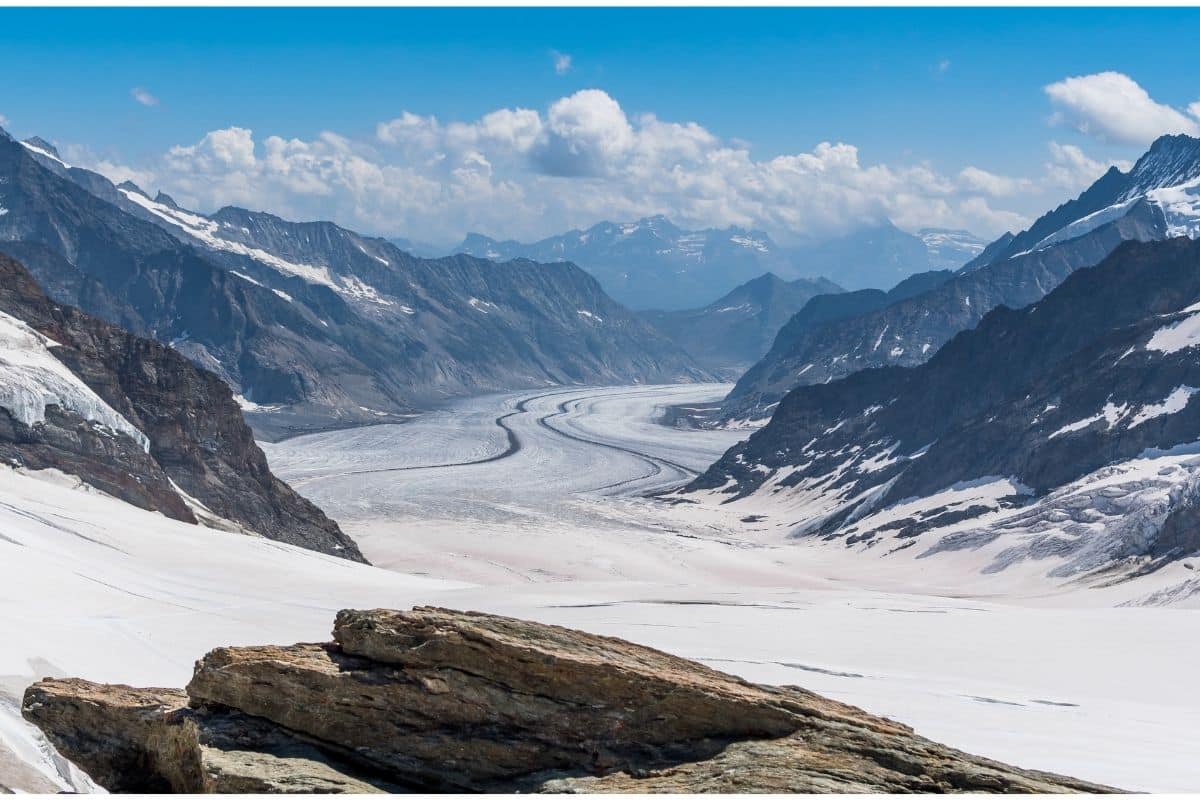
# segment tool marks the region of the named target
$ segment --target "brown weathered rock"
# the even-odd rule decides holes
[[[429,790],[616,792],[1101,792],[1107,788],[1068,778],[1018,769],[948,748],[920,737],[907,727],[797,688],[756,685],[687,660],[613,638],[496,616],[418,607],[412,611],[344,611],[337,616],[334,644],[221,648],[200,659],[188,689],[189,709],[179,692],[102,687],[79,681],[45,681],[29,689],[25,712],[69,755],[109,789],[212,791],[359,791],[348,784],[364,769],[404,787]]]
[[[625,771],[597,777],[575,777],[547,780],[538,790],[551,793],[609,793],[632,794],[659,793],[837,793],[841,794],[878,793],[1093,793],[1113,790],[1057,775],[1022,770],[950,749],[916,736],[899,739],[835,725],[821,732],[795,734],[777,739],[736,741],[710,759],[631,774]]]
[[[58,680],[46,679],[28,688],[22,713],[41,728],[58,750],[83,768],[98,783],[114,792],[245,793],[369,793],[382,791],[374,785],[346,774],[316,747],[267,722],[238,713],[206,713],[189,709],[185,692],[168,689],[135,689],[130,687],[97,684],[77,679]]]

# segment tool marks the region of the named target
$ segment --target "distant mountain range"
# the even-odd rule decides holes
[[[966,231],[927,228],[910,235],[887,222],[879,225],[863,228],[846,235],[793,249],[791,259],[810,273],[826,275],[848,290],[870,289],[886,289],[916,273],[959,268],[980,254],[986,243]]]
[[[1160,137],[1127,174],[1113,168],[1078,198],[1043,216],[1024,233],[1007,235],[992,243],[954,277],[916,295],[880,308],[867,308],[820,325],[787,326],[766,357],[744,375],[722,406],[725,419],[765,417],[787,391],[797,386],[827,382],[869,367],[894,365],[909,366],[924,362],[957,333],[975,326],[989,310],[1001,305],[1019,309],[1042,298],[1074,270],[1098,264],[1124,240],[1148,241],[1200,234],[1200,141],[1186,136]]]
[[[746,283],[701,309],[674,311],[642,311],[640,316],[676,342],[706,369],[723,378],[734,379],[767,352],[781,327],[817,295],[838,296],[842,288],[825,279],[801,279],[786,281],[770,272]]]
[[[977,552],[990,573],[1035,562],[1055,578],[1109,581],[1150,571],[1200,549],[1200,371],[1200,242],[1177,238],[1166,242],[1124,242],[1094,268],[1077,270],[1041,300],[1020,309],[995,308],[972,330],[960,333],[919,366],[871,369],[787,393],[767,426],[731,450],[681,496],[704,494],[752,513],[758,527],[838,540],[881,557],[914,546],[922,556],[955,551]],[[1182,222],[1179,206],[1150,219]],[[1147,200],[1143,192],[1129,208]]]
[[[37,139],[18,143],[0,131],[0,250],[22,260],[52,297],[136,332],[168,343],[233,386],[263,435],[392,418],[458,394],[559,384],[690,381],[710,377],[684,351],[606,295],[596,280],[572,264],[515,261],[501,265],[464,255],[434,260],[417,258],[382,239],[365,237],[328,222],[292,223],[269,214],[228,207],[208,216],[181,208],[167,195],[149,196],[133,184],[115,185],[96,173],[68,166],[47,142]]]
[[[455,251],[498,261],[525,258],[543,262],[568,261],[579,265],[594,275],[609,294],[632,309],[673,311],[704,308],[715,298],[769,271],[786,280],[824,276],[843,288],[886,287],[916,272],[960,267],[982,251],[984,243],[965,231],[925,229],[912,236],[887,223],[828,240],[792,247],[780,247],[765,232],[737,228],[690,230],[680,228],[661,215],[625,223],[602,222],[583,231],[575,230],[530,244],[496,240],[480,234],[470,234]]]

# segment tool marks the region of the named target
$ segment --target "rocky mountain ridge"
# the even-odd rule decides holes
[[[999,548],[989,568],[998,571],[1020,561],[1043,560],[1053,577],[1100,576],[1104,579],[1147,572],[1200,551],[1196,528],[1200,403],[1191,402],[1200,380],[1195,357],[1200,303],[1200,243],[1186,239],[1122,244],[1098,266],[1075,271],[1042,300],[1018,310],[1000,307],[987,314],[975,329],[960,333],[921,366],[866,369],[841,379],[793,390],[781,401],[769,424],[727,454],[681,496],[697,491],[757,508],[793,534],[844,540],[849,547],[918,548],[929,555],[950,550]]]
[[[377,792],[381,791],[700,792],[1104,792],[1108,788],[1064,777],[1018,769],[934,744],[906,727],[800,689],[752,684],[693,662],[616,639],[511,618],[418,607],[410,611],[340,611],[331,644],[220,648],[200,659],[186,691],[99,685],[76,679],[46,679],[27,689],[22,712],[66,755],[112,792]]]
[[[773,270],[793,277],[785,251],[764,232],[732,227],[723,229],[685,230],[661,215],[623,223],[601,222],[585,230],[575,230],[528,244],[510,240],[499,241],[477,233],[469,234],[454,251],[501,262],[524,257],[542,262],[571,261],[589,271],[614,298],[636,310],[653,309],[678,310],[703,306],[714,298],[763,273]]]
[[[957,333],[974,327],[988,311],[1000,305],[1019,309],[1043,297],[1075,269],[1096,265],[1124,241],[1161,241],[1172,237],[1200,237],[1200,140],[1185,136],[1170,136],[1159,138],[1127,174],[1113,168],[1079,196],[1040,218],[1026,232],[1001,237],[949,281],[906,301],[844,318],[809,331],[774,349],[741,380],[721,407],[724,420],[763,418],[790,388],[827,382],[870,367],[917,365],[926,360]]]
[[[674,382],[709,377],[683,351],[608,297],[592,277],[571,264],[518,261],[502,265],[466,256],[429,260],[413,257],[385,240],[362,236],[330,223],[295,223],[267,214],[226,207],[210,217],[183,209],[165,194],[152,198],[131,183],[115,186],[97,174],[69,166],[44,144],[20,143],[3,134],[0,147],[0,250],[22,260],[52,297],[136,332],[168,343],[233,386],[259,428],[270,436],[296,429],[389,420],[460,394],[568,383]]]
[[[493,239],[481,234],[469,234],[455,251],[499,261],[525,257],[544,262],[570,260],[592,273],[613,297],[637,310],[684,311],[708,306],[714,296],[725,294],[769,271],[786,280],[826,280],[851,289],[893,284],[917,272],[958,268],[981,252],[984,243],[966,231],[927,228],[911,235],[888,223],[868,225],[834,238],[782,247],[765,232],[738,228],[685,230],[661,215],[623,223],[601,222],[585,230],[575,230],[528,244]]]
[[[136,506],[186,522],[240,528],[254,534],[358,561],[364,560],[355,543],[319,510],[272,474],[228,387],[216,376],[198,368],[171,348],[127,332],[49,299],[20,263],[0,254],[0,455],[8,465],[28,469],[57,469]]]

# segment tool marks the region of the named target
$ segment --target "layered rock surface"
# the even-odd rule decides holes
[[[1104,787],[1045,773],[1020,770],[929,742],[907,727],[794,687],[759,686],[693,662],[624,641],[510,618],[430,608],[409,611],[343,611],[336,620],[333,644],[221,648],[202,658],[186,691],[105,686],[73,679],[40,681],[26,692],[23,712],[66,755],[112,791],[366,792],[399,788],[432,791],[686,792],[780,791],[804,792],[981,791],[1038,792],[1106,791]]]

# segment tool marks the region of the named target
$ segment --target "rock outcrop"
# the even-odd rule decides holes
[[[379,793],[379,787],[340,771],[335,760],[312,745],[266,721],[234,712],[211,714],[189,709],[187,693],[174,689],[139,689],[71,679],[39,682],[26,693],[25,707],[34,710],[37,723],[54,732],[54,744],[109,791],[136,793]]]
[[[186,691],[105,686],[74,679],[40,681],[26,692],[23,712],[65,754],[111,791],[243,792],[492,791],[606,792],[1102,792],[1106,787],[1045,773],[1021,770],[924,740],[907,727],[800,689],[753,684],[685,659],[616,639],[516,619],[431,608],[408,611],[342,611],[335,622],[334,643],[216,649],[200,660]]]

